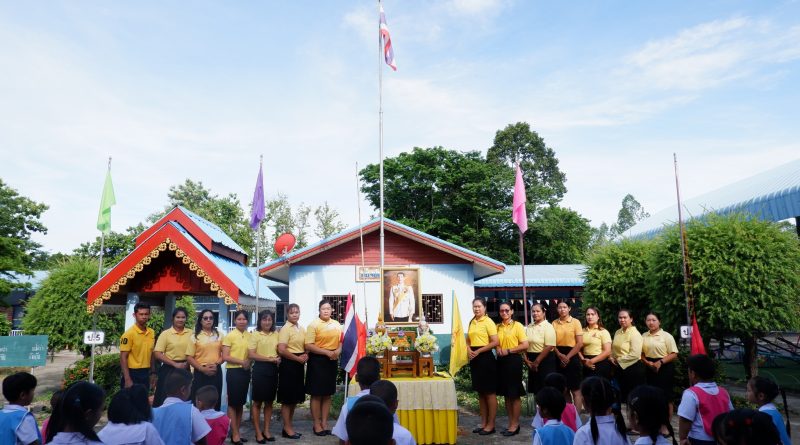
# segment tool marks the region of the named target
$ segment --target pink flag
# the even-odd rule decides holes
[[[512,221],[519,227],[520,233],[525,233],[528,228],[526,206],[526,199],[525,186],[522,175],[522,172],[518,164],[516,170],[516,178],[514,190],[513,200]]]

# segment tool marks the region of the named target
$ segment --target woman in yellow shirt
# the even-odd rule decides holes
[[[585,312],[586,326],[583,330],[583,346],[580,355],[581,360],[584,367],[583,370],[584,379],[593,376],[599,376],[610,380],[612,375],[612,366],[609,360],[611,353],[612,338],[609,332],[604,326],[600,317],[599,310],[595,307],[588,307]]]
[[[341,352],[341,325],[331,318],[332,312],[332,306],[328,300],[322,300],[319,304],[319,318],[315,319],[306,329],[305,348],[309,355],[306,377],[306,391],[310,396],[310,407],[314,423],[313,428],[314,434],[318,436],[325,436],[330,435],[332,431],[328,427],[328,419],[331,403],[331,396],[336,392],[336,379],[338,367],[338,359]]]
[[[566,379],[568,388],[572,394],[572,403],[577,407],[582,407],[582,401],[580,389],[582,368],[579,357],[583,342],[583,331],[579,320],[571,316],[571,306],[567,299],[558,302],[557,309],[559,316],[552,324],[556,332],[556,348],[554,352],[558,360],[557,372],[561,373]]]
[[[186,350],[191,337],[191,331],[185,329],[188,313],[185,308],[179,307],[174,310],[172,314],[172,326],[168,329],[164,330],[159,336],[154,347],[154,356],[161,364],[158,373],[158,379],[154,397],[153,406],[157,407],[161,406],[166,396],[166,381],[175,369],[188,369],[188,365],[186,361]]]
[[[283,423],[282,438],[299,439],[300,435],[294,432],[292,421],[296,405],[305,401],[304,379],[305,375],[305,364],[308,360],[308,355],[305,351],[304,346],[306,331],[303,327],[299,325],[300,309],[299,305],[292,303],[287,306],[287,322],[279,331],[278,352],[282,359],[279,365],[279,377],[277,399],[282,404],[281,413]]]
[[[277,351],[278,337],[274,322],[274,313],[268,309],[259,313],[255,332],[251,333],[248,345],[250,359],[254,361],[252,373],[252,395],[251,418],[254,427],[256,442],[261,443],[274,440],[270,433],[270,423],[278,382],[278,365],[281,361]],[[263,430],[259,423],[262,410],[264,415]]]
[[[674,361],[678,355],[677,345],[672,335],[660,328],[660,318],[655,312],[649,312],[645,321],[649,331],[643,334],[642,361],[646,369],[646,378],[647,384],[661,388],[669,401],[669,413],[671,418],[673,410],[672,396],[674,383],[675,365]]]
[[[187,361],[194,369],[194,375],[192,385],[191,399],[195,401],[195,395],[198,389],[211,384],[217,389],[218,399],[215,409],[219,410],[221,405],[222,375],[221,367],[222,361],[222,343],[223,335],[217,328],[217,322],[213,312],[209,309],[203,309],[197,319],[194,333],[191,337],[186,352]]]
[[[498,346],[497,326],[486,314],[485,300],[479,298],[474,298],[472,305],[474,316],[469,325],[467,337],[468,353],[469,358],[473,390],[478,391],[481,421],[481,425],[472,431],[481,435],[495,434],[495,425],[497,406],[496,390],[497,380],[497,367],[493,349]]]
[[[641,361],[642,347],[642,337],[633,323],[633,321],[630,310],[623,309],[618,312],[618,321],[621,328],[615,332],[612,344],[612,354],[610,358],[612,364],[616,365],[621,388],[621,400],[626,401],[631,390],[646,383],[645,368]]]
[[[527,352],[523,358],[528,368],[528,375],[527,386],[528,392],[534,394],[544,387],[544,379],[548,374],[556,372],[557,366],[556,354],[552,352],[556,345],[556,334],[554,328],[546,319],[544,306],[538,302],[531,306],[532,321],[526,328],[526,338],[528,342]]]
[[[248,356],[249,338],[250,334],[247,330],[249,322],[249,314],[243,310],[238,310],[234,314],[235,329],[228,333],[223,340],[222,356],[226,364],[226,381],[228,396],[228,416],[230,420],[231,440],[234,445],[241,445],[242,441],[239,431],[241,424],[244,405],[246,401],[251,378],[251,361]]]
[[[509,419],[508,428],[500,434],[507,437],[519,434],[520,430],[519,420],[521,412],[521,396],[525,393],[522,383],[522,353],[528,349],[528,343],[523,325],[513,319],[513,309],[508,301],[500,302],[499,309],[501,323],[497,324],[498,345],[496,349],[497,359],[497,394],[504,396],[506,409]]]

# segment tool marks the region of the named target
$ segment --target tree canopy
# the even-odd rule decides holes
[[[38,203],[20,194],[0,179],[0,295],[8,294],[17,284],[13,274],[31,275],[33,266],[45,255],[40,249],[41,245],[30,238],[33,233],[46,233],[47,229],[39,219],[48,206],[42,203]]]

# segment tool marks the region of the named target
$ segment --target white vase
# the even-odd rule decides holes
[[[427,358],[431,357],[431,353],[429,352],[423,352],[422,351],[421,356]]]

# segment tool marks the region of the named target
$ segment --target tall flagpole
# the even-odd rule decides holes
[[[98,275],[98,282],[102,277],[104,249],[104,231],[101,231],[101,241],[99,254]],[[91,356],[90,362],[89,381],[94,384],[95,353],[95,346],[93,342],[91,346],[90,356]],[[95,309],[92,313],[92,331],[97,332],[97,310]],[[110,167],[112,158],[109,156],[107,171],[110,172]]]
[[[358,166],[358,162],[356,162],[356,181],[357,201],[358,215],[359,235],[360,243],[361,261],[362,271],[365,266],[364,248],[363,229],[361,216],[360,195],[360,186]],[[369,326],[368,321],[368,313],[366,293],[366,282],[362,279],[362,289],[364,297],[364,304],[365,326]]]
[[[524,257],[524,247],[523,234],[521,230],[518,230],[519,238],[519,248],[520,260],[522,271],[522,290],[524,313],[525,323],[526,327],[529,323],[528,306],[526,288],[525,262]]]
[[[674,162],[675,179],[678,209],[680,240],[680,244],[682,256],[682,266],[684,282],[684,292],[686,303],[686,311],[687,325],[692,325],[691,314],[693,311],[693,304],[691,296],[691,277],[689,267],[688,250],[685,227],[682,216],[681,201],[678,174],[677,156],[673,152]]]
[[[380,27],[380,21],[379,21],[378,44],[378,68],[379,90],[379,152],[380,164],[379,168],[380,196],[380,260],[381,274],[383,273],[384,261],[384,163],[383,140],[383,120],[382,97],[382,51]],[[378,13],[380,18],[381,0],[378,0]]]
[[[259,221],[256,229],[256,233],[255,240],[256,246],[255,277],[255,281],[256,299],[255,308],[256,326],[258,326],[260,322],[258,318],[259,302],[260,284],[259,269],[258,271],[259,263],[259,253],[260,235],[261,221]],[[263,161],[263,153],[260,157],[260,165],[259,172],[262,173]],[[263,177],[262,179],[262,189],[263,187]],[[255,202],[253,202],[252,206],[255,206]]]

